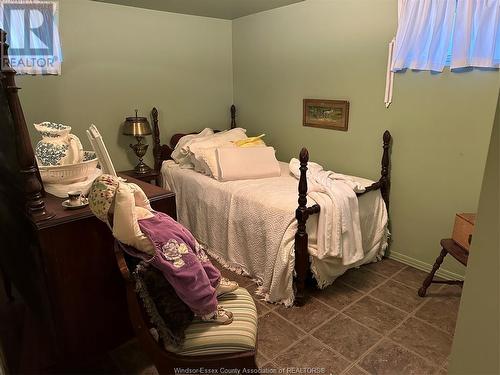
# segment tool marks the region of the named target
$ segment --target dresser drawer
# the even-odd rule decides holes
[[[176,202],[174,193],[170,193],[159,199],[150,199],[151,206],[154,210],[162,212],[167,214],[176,220],[177,219],[176,210]]]
[[[460,213],[456,214],[455,221],[452,238],[455,242],[463,248],[469,250],[475,223],[476,214],[470,213]]]

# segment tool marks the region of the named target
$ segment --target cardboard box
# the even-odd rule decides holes
[[[456,214],[455,221],[452,238],[457,244],[468,251],[470,246],[474,229],[476,214],[472,213],[460,213]]]

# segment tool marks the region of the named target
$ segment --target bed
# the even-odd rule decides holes
[[[383,150],[381,176],[376,182],[357,177],[352,177],[367,189],[358,195],[361,229],[365,256],[354,264],[344,265],[335,259],[318,259],[315,255],[317,248],[316,231],[320,206],[307,197],[307,165],[309,158],[308,150],[303,148],[299,154],[300,174],[298,181],[288,170],[288,163],[280,162],[281,176],[263,179],[220,182],[190,169],[181,169],[171,158],[172,152],[180,138],[186,134],[176,134],[171,138],[170,145],[161,145],[157,109],[152,110],[155,166],[161,173],[163,186],[176,193],[178,220],[192,231],[195,236],[206,248],[209,253],[227,268],[255,279],[261,286],[256,290],[266,301],[301,306],[306,300],[306,283],[313,276],[319,288],[327,286],[348,269],[380,259],[387,246],[388,232],[387,228],[390,184],[389,172],[391,135],[387,130],[383,136]],[[231,106],[231,129],[236,127],[236,108]]]

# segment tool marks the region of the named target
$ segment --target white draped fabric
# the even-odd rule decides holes
[[[500,0],[457,0],[457,6],[451,60],[451,68],[475,67],[494,68],[498,68],[500,61]]]
[[[456,0],[402,0],[401,5],[400,16],[394,49],[392,71],[398,71],[408,68],[422,70],[442,71],[445,65],[451,40],[452,34]]]

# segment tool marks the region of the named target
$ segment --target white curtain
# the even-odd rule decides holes
[[[498,68],[500,61],[500,0],[457,0],[457,6],[451,60],[451,68],[474,67]]]
[[[445,65],[452,36],[456,0],[403,0],[399,3],[401,7],[394,49],[392,71],[398,71],[408,68],[422,70],[442,71]]]
[[[389,43],[388,59],[384,102],[386,107],[390,106],[392,99],[394,73],[406,69],[429,70],[441,72],[447,63],[447,58],[451,56],[451,69],[470,67],[500,68],[500,0],[398,0],[398,25],[396,38]]]
[[[10,47],[9,52],[9,62],[12,68],[16,70],[17,74],[26,74],[37,75],[41,74],[52,75],[57,75],[61,74],[61,70],[62,54],[58,28],[58,3],[50,1],[46,2],[42,2],[34,0],[17,0],[14,2],[0,2],[0,25],[3,30],[7,32],[7,41]],[[24,4],[39,7],[43,7],[52,13],[51,28],[46,21],[37,11],[28,11],[22,7]],[[46,45],[48,39],[52,40],[52,52],[49,54],[44,53],[36,54],[31,53],[35,49],[43,49]],[[18,10],[6,9],[13,4],[20,5]],[[30,31],[34,28],[36,28],[38,35]],[[26,40],[27,29],[29,32],[29,39]],[[30,15],[26,18],[26,14]]]

